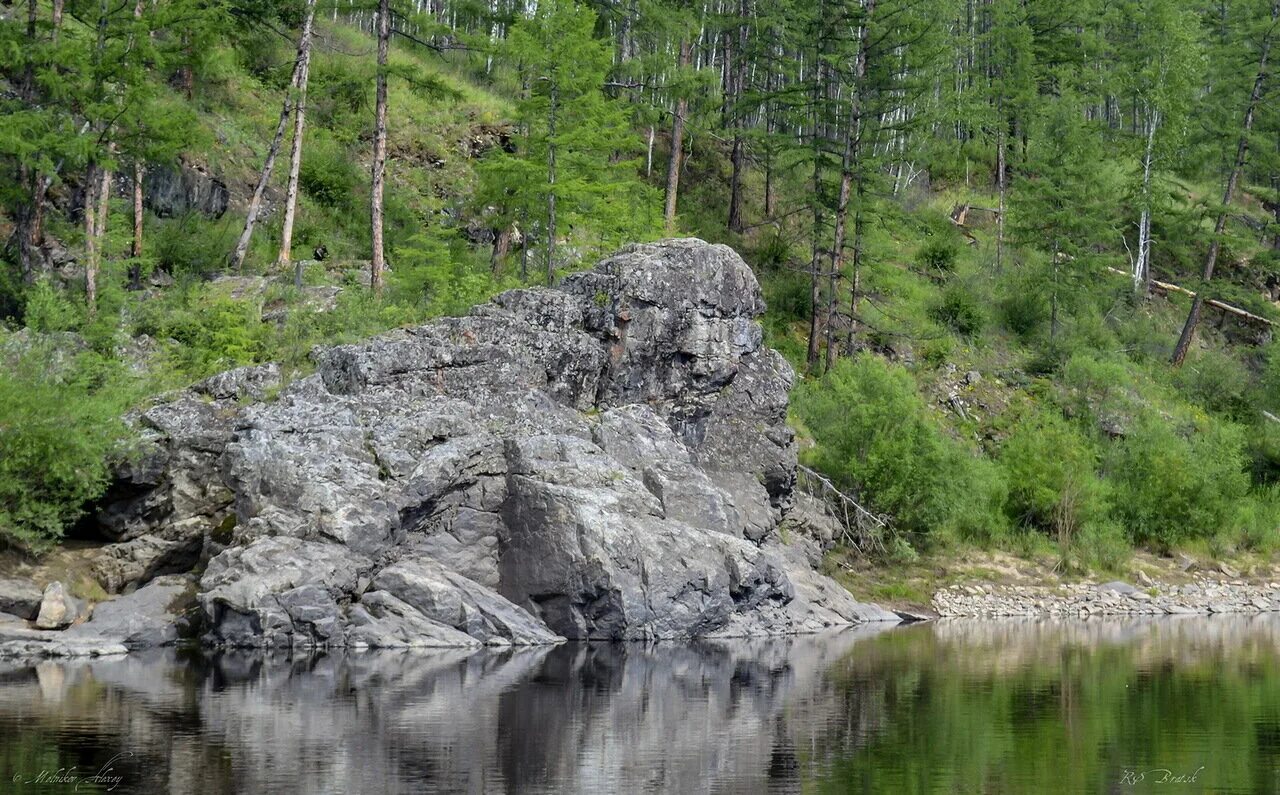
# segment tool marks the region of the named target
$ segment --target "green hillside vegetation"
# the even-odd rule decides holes
[[[3,10],[0,130],[0,257],[0,542],[37,554],[69,533],[107,484],[110,464],[130,455],[124,413],[163,393],[229,367],[272,361],[305,374],[310,350],[465,309],[497,292],[583,267],[624,243],[686,233],[735,246],[755,269],[767,296],[766,337],[801,373],[792,406],[804,460],[892,523],[884,545],[891,562],[975,545],[1057,557],[1067,569],[1119,569],[1134,546],[1218,556],[1273,555],[1280,546],[1280,343],[1273,341],[1280,268],[1280,92],[1265,66],[1280,6],[1248,0],[1186,8],[1169,0],[1128,0],[1119,4],[992,1],[975,14],[971,3],[894,1],[690,6],[667,0],[620,7],[552,0],[527,16],[521,6],[439,3],[432,14],[395,6],[387,77],[386,287],[370,288],[370,170],[375,136],[376,8],[317,6],[291,263],[279,262],[291,135],[284,135],[262,218],[241,269],[228,263],[290,86],[305,9],[300,2],[211,4],[190,0],[139,10],[33,0]],[[216,176],[231,197],[226,212],[144,212],[141,254],[134,255],[134,206],[127,182],[134,167]],[[1183,362],[1170,362],[1193,300],[1146,284],[1154,278],[1226,303],[1249,317],[1203,305]],[[106,172],[116,174],[99,240],[86,233],[84,195]],[[664,217],[673,139],[680,141],[675,215]],[[34,227],[43,248],[23,248]]]

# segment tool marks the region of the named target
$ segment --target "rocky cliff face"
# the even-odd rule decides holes
[[[284,385],[273,365],[223,373],[140,415],[149,454],[122,474],[99,514],[102,525],[118,540],[98,564],[103,580],[120,589],[207,561],[197,587],[207,640],[228,645],[455,646],[498,643],[533,644],[568,639],[652,639],[798,632],[893,616],[853,601],[844,590],[811,569],[799,544],[784,546],[776,529],[791,503],[796,454],[785,416],[793,372],[779,354],[762,346],[758,317],[765,308],[752,272],[732,250],[693,239],[630,247],[551,289],[511,290],[469,314],[314,353],[316,373]]]

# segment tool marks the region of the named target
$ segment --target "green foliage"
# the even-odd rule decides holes
[[[1280,486],[1271,485],[1257,491],[1241,503],[1237,520],[1239,527],[1239,544],[1243,549],[1270,555],[1280,549]]]
[[[303,190],[321,206],[331,208],[352,209],[364,176],[358,172],[348,153],[330,138],[313,133],[300,169],[299,182]]]
[[[1060,553],[1081,563],[1086,567],[1101,571],[1119,573],[1124,570],[1124,564],[1131,558],[1132,548],[1130,536],[1119,522],[1111,519],[1101,519],[1085,523]]]
[[[238,232],[228,224],[205,219],[193,212],[176,218],[154,220],[149,228],[149,246],[154,267],[180,278],[186,276],[215,272],[225,264],[229,252],[234,246]]]
[[[1115,489],[1114,512],[1136,540],[1168,549],[1187,539],[1206,538],[1234,531],[1239,505],[1248,492],[1243,432],[1238,426],[1206,418],[1184,429],[1161,417],[1144,417],[1132,433],[1113,447],[1106,468]]]
[[[159,339],[174,339],[180,344],[168,351],[176,368],[194,379],[228,368],[263,361],[268,349],[267,327],[262,323],[260,306],[217,293],[208,294],[197,290],[187,290],[167,306],[148,306],[146,311],[138,320],[138,331]]]
[[[1244,417],[1249,409],[1248,393],[1251,386],[1250,374],[1244,365],[1227,353],[1215,350],[1206,350],[1197,353],[1175,372],[1174,381],[1190,400],[1208,411],[1233,417]]]
[[[545,247],[549,236],[582,226],[594,229],[595,238],[582,241],[602,252],[627,241],[651,237],[660,222],[656,192],[635,177],[637,140],[628,123],[626,106],[602,91],[613,58],[606,40],[595,38],[595,12],[570,0],[553,0],[539,4],[533,17],[521,19],[514,27],[503,49],[507,57],[518,65],[529,90],[518,103],[518,114],[524,134],[516,152],[495,151],[480,165],[479,201],[496,207],[503,227],[520,221],[526,235],[540,233]],[[558,264],[548,259],[545,264],[549,282]]]
[[[989,538],[999,535],[1005,523],[999,512],[1005,496],[1005,485],[996,468],[944,434],[917,392],[909,372],[868,354],[840,362],[822,379],[804,383],[794,394],[794,411],[819,441],[810,454],[812,463],[879,510],[893,515],[897,527],[927,542],[958,538]]]
[[[1096,453],[1086,438],[1056,412],[1038,409],[1015,419],[1013,432],[1001,448],[999,459],[1009,483],[1009,496],[1006,509],[1012,519],[1052,532],[1063,542],[1071,541],[1078,529],[1096,524],[1107,516],[1105,488],[1096,473]]]
[[[85,503],[101,495],[108,483],[108,457],[116,451],[124,430],[119,415],[136,392],[122,367],[91,352],[71,353],[36,335],[32,344],[11,339],[0,352],[0,403],[0,543],[35,552],[44,551],[62,535],[64,529],[82,515]]]
[[[946,326],[961,336],[971,337],[979,333],[986,325],[986,317],[976,295],[964,285],[956,284],[949,284],[943,290],[940,296],[929,308],[929,316],[938,323]]]
[[[957,248],[953,242],[943,239],[931,239],[919,248],[916,255],[916,263],[924,271],[946,276],[955,270],[958,254]]]
[[[810,280],[807,275],[786,271],[778,273],[768,280],[764,286],[766,301],[773,316],[788,322],[804,321],[808,318],[812,310],[812,298]]]
[[[1032,273],[1020,269],[1015,276],[1007,279],[1001,284],[1000,295],[997,304],[997,315],[1002,326],[1024,340],[1030,340],[1040,333],[1048,324],[1050,317],[1050,308],[1048,299],[1042,286]]]
[[[80,309],[72,304],[63,292],[53,289],[47,281],[41,281],[28,290],[25,295],[26,301],[23,314],[24,324],[30,330],[41,333],[68,331],[78,326],[81,314]]]

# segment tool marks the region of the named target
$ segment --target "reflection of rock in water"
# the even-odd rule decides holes
[[[873,626],[831,634],[748,642],[710,641],[694,645],[568,645],[546,649],[298,656],[229,653],[207,660],[181,661],[171,652],[89,661],[13,666],[0,670],[0,732],[38,731],[69,754],[76,744],[92,750],[79,756],[82,770],[125,750],[137,755],[121,769],[131,790],[185,792],[243,791],[281,793],[458,791],[482,792],[733,791],[796,790],[802,777],[864,739],[880,720],[864,699],[828,675],[861,639],[885,629]],[[7,781],[16,771],[0,770]]]

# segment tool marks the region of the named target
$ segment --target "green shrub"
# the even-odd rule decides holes
[[[270,360],[269,329],[262,321],[259,306],[255,303],[208,291],[206,287],[197,287],[175,297],[172,303],[148,305],[138,319],[138,331],[160,339],[172,338],[180,344],[169,352],[178,370],[194,380],[228,368]]]
[[[1050,314],[1048,303],[1042,295],[1035,291],[1015,291],[1000,299],[997,305],[998,315],[1001,325],[1011,332],[1024,339],[1033,337],[1041,331],[1049,321]]]
[[[896,528],[934,542],[956,537],[987,539],[999,534],[1006,523],[1001,512],[1006,489],[997,469],[945,434],[919,395],[908,371],[865,353],[853,359],[840,361],[825,377],[805,382],[796,392],[793,408],[819,443],[810,452],[810,462],[879,511],[893,515]]]
[[[35,332],[46,333],[66,331],[74,328],[78,325],[82,315],[81,310],[68,299],[64,292],[54,289],[45,281],[40,281],[26,292],[23,317],[25,326]]]
[[[228,254],[233,250],[239,231],[233,224],[205,219],[194,213],[179,217],[153,221],[148,232],[147,245],[155,267],[179,277],[185,274],[201,276],[220,271],[226,266]]]
[[[986,319],[978,299],[971,291],[962,285],[953,284],[946,287],[939,298],[929,306],[929,315],[934,321],[946,326],[962,336],[971,337],[979,333],[985,325]]]
[[[1262,484],[1271,484],[1280,483],[1280,424],[1262,417],[1248,437],[1248,451],[1251,462],[1251,472],[1253,481]]]
[[[1268,554],[1280,549],[1280,486],[1273,485],[1256,491],[1241,503],[1237,521],[1239,528],[1239,546],[1248,550]]]
[[[958,257],[958,251],[956,246],[952,241],[940,239],[933,239],[922,245],[916,253],[916,263],[922,269],[933,274],[948,275],[954,272]]]
[[[1133,376],[1130,368],[1121,360],[1096,357],[1093,353],[1083,352],[1071,355],[1061,367],[1062,403],[1068,414],[1092,425],[1112,424],[1125,419],[1136,412]]]
[[[1079,529],[1104,518],[1108,510],[1103,485],[1096,472],[1096,455],[1087,439],[1056,412],[1040,410],[1020,418],[1000,451],[1000,462],[1004,468],[1009,488],[1009,496],[1006,508],[1012,520],[1053,532],[1061,542],[1069,542]]]
[[[771,315],[787,322],[791,322],[808,319],[811,313],[812,303],[811,287],[809,278],[803,274],[784,271],[778,273],[766,282],[764,289],[767,307]]]
[[[109,482],[108,458],[125,432],[119,417],[132,392],[121,367],[89,351],[65,360],[48,344],[37,344],[24,352],[6,354],[0,373],[0,542],[34,552],[44,551],[63,535],[63,529],[80,517],[87,502],[101,495]],[[63,361],[62,366],[50,367],[50,361]]]
[[[1129,436],[1113,446],[1107,469],[1115,490],[1113,510],[1137,541],[1167,549],[1187,539],[1207,539],[1233,529],[1239,504],[1246,496],[1249,487],[1242,429],[1233,424],[1205,418],[1184,434],[1174,427],[1170,420],[1157,416],[1144,418]]]
[[[322,206],[332,208],[347,208],[352,206],[362,183],[362,177],[356,170],[350,155],[331,138],[317,135],[308,143],[307,156],[302,162],[299,177],[299,183],[308,196]]]
[[[779,270],[790,264],[792,253],[791,241],[776,228],[761,237],[760,242],[755,251],[753,259],[756,266],[770,271]]]
[[[1123,527],[1117,521],[1104,519],[1087,523],[1079,531],[1063,553],[1077,559],[1087,567],[1117,573],[1123,570],[1132,553],[1131,542]]]
[[[1192,401],[1209,411],[1236,417],[1244,416],[1249,410],[1248,394],[1251,384],[1250,376],[1246,367],[1233,357],[1220,351],[1210,349],[1197,352],[1192,359],[1176,370],[1174,378],[1175,385]]]

